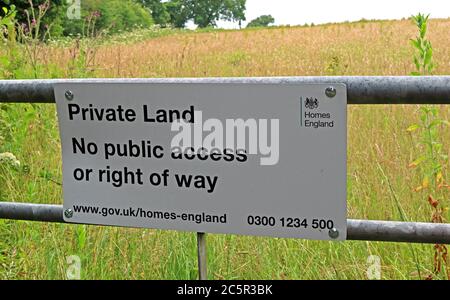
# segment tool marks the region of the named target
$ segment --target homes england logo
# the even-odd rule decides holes
[[[305,103],[305,107],[309,109],[315,109],[319,107],[319,102],[317,98],[307,97]]]

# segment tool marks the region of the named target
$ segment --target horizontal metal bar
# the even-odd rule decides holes
[[[53,89],[54,84],[59,82],[106,83],[251,83],[278,84],[313,83],[343,83],[347,85],[349,104],[450,104],[450,76],[332,76],[328,77],[265,77],[243,78],[164,78],[142,79],[61,79],[39,80],[0,80],[0,102],[33,103],[55,103]]]
[[[450,224],[423,223],[413,222],[374,221],[362,220],[353,220],[349,219],[347,227],[347,240],[374,241],[400,242],[415,243],[450,244]],[[50,222],[64,223],[63,216],[63,207],[59,205],[31,204],[7,202],[0,202],[0,219],[5,219]]]
[[[450,224],[431,223],[409,222],[379,221],[357,220],[348,220],[347,234],[349,240],[376,241],[398,242],[417,243],[450,244]]]
[[[35,204],[22,203],[8,202],[0,202],[0,219],[8,219],[21,220],[32,221],[47,222],[64,223],[63,214],[63,209],[62,205]]]

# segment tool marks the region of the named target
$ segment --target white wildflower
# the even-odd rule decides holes
[[[20,162],[16,157],[15,155],[9,152],[3,152],[5,153],[0,153],[0,164],[6,164],[17,168],[20,167]]]

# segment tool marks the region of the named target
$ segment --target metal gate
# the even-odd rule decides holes
[[[196,78],[164,79],[88,79],[32,80],[0,80],[0,102],[7,103],[55,103],[55,98],[53,88],[54,84],[60,82],[79,82],[88,83],[92,82],[149,83],[263,83],[267,84],[320,83],[330,84],[337,83],[347,84],[348,104],[352,105],[373,104],[443,104],[450,105],[450,76],[435,76],[413,77],[388,76],[378,77],[350,76],[352,77],[283,77],[261,78]],[[347,240],[354,240],[423,243],[450,244],[450,224],[361,220],[354,220],[348,219]],[[12,202],[0,202],[0,218],[6,219],[64,223],[62,205],[29,204]],[[199,232],[198,237],[200,278],[206,278],[206,268],[205,235]]]

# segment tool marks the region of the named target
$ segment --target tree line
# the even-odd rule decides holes
[[[246,0],[171,0],[167,1],[155,0],[140,0],[142,5],[149,8],[156,23],[163,26],[170,25],[177,28],[181,28],[185,27],[188,21],[193,21],[199,28],[215,27],[219,20],[231,21],[240,23],[246,20],[245,16],[246,6]]]
[[[128,30],[134,27],[146,27],[156,24],[162,27],[184,28],[190,21],[200,28],[216,27],[219,20],[237,22],[240,26],[246,19],[245,15],[246,9],[246,0],[80,0],[0,0],[0,7],[8,7],[14,5],[17,12],[16,17],[19,23],[25,26],[34,20],[41,10],[45,10],[45,14],[40,21],[52,37],[82,34],[88,27],[95,26],[95,30],[113,33]],[[275,20],[269,15],[264,15],[250,22],[247,27],[267,26]],[[69,17],[72,10],[77,17]],[[78,9],[78,17],[76,14]]]

